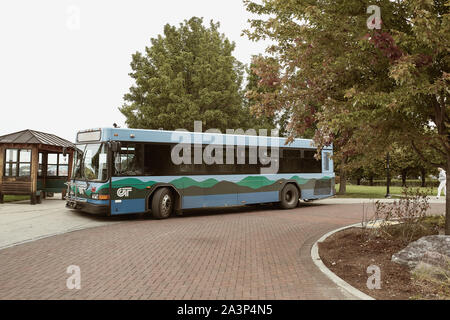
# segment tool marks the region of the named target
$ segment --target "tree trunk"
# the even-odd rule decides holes
[[[374,179],[372,175],[369,179],[369,185],[372,186],[373,186],[374,182],[373,181]]]
[[[449,193],[450,185],[450,151],[447,155],[446,182],[446,214],[445,233],[446,235],[450,235],[450,191]]]
[[[361,185],[361,178],[357,178],[357,185]]]
[[[407,170],[406,169],[402,169],[401,171],[402,181],[402,187],[405,187],[406,185],[407,174]]]
[[[347,179],[346,174],[346,170],[341,168],[340,171],[339,175],[340,177],[340,182],[338,194],[342,194],[341,195],[346,193],[346,185]]]
[[[421,176],[421,187],[426,187],[426,172],[425,168],[421,167],[423,168],[420,168]]]
[[[340,177],[340,182],[338,194],[342,195],[346,193],[347,174],[345,167],[347,160],[347,156],[344,156],[341,163],[339,167],[340,167],[339,175]]]

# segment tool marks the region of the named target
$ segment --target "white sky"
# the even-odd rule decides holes
[[[235,56],[239,61],[249,64],[252,54],[263,53],[268,43],[256,43],[241,35],[243,29],[248,27],[247,20],[252,17],[244,8],[242,0],[164,0],[160,1],[146,0],[5,0],[0,3],[0,135],[30,129],[52,133],[74,142],[76,131],[83,129],[110,126],[115,122],[123,127],[125,119],[118,109],[123,103],[123,96],[132,84],[132,79],[128,76],[132,54],[150,45],[150,38],[163,33],[163,26],[167,23],[178,26],[180,22],[193,16],[203,17],[206,24],[212,19],[221,23],[220,32],[236,43]],[[79,28],[77,28],[77,10],[79,14]]]

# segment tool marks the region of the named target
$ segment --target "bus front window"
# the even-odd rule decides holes
[[[107,147],[103,144],[87,144],[85,145],[78,145],[78,150],[81,152],[75,154],[73,177],[76,178],[80,178],[92,181],[103,181],[107,180],[108,176],[107,163]]]
[[[81,145],[76,145],[76,152],[74,152],[73,165],[72,171],[72,175],[70,175],[74,178],[82,178],[81,169],[81,167],[84,151],[87,145],[83,144]]]
[[[84,176],[87,180],[94,181],[105,181],[107,178],[107,150],[105,144],[87,144],[85,150],[83,160],[83,170]]]

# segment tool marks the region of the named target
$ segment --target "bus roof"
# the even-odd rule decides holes
[[[89,142],[87,141],[79,141],[79,134],[88,133],[101,132],[101,137],[99,141],[118,141],[141,142],[168,143],[183,143],[237,145],[255,146],[262,145],[295,148],[308,148],[315,149],[316,147],[312,139],[304,139],[296,138],[290,144],[285,145],[287,138],[277,137],[235,134],[210,133],[204,132],[172,131],[162,130],[139,129],[122,128],[100,128],[96,129],[92,129],[79,131],[77,135],[77,143]],[[332,146],[329,146],[324,149],[332,149]]]

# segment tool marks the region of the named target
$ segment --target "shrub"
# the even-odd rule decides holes
[[[435,224],[441,218],[432,218],[436,221],[426,219],[426,214],[430,207],[427,195],[428,191],[422,191],[419,189],[410,189],[406,187],[403,189],[401,198],[392,202],[387,202],[375,201],[375,219],[380,221],[380,228],[374,231],[380,236],[390,238],[395,238],[406,244],[423,236],[438,233],[439,224]]]

